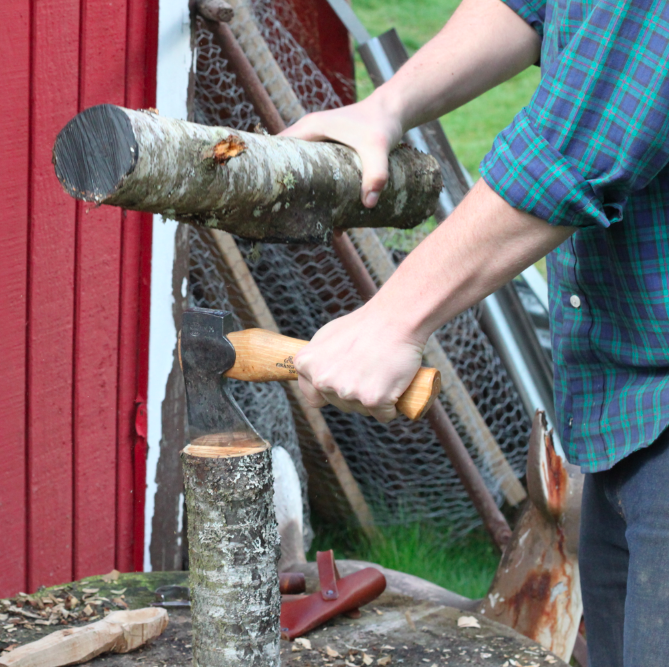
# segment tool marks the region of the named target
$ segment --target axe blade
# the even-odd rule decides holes
[[[225,446],[238,444],[265,443],[246,418],[231,394],[228,379],[222,375],[235,363],[235,349],[226,336],[233,330],[232,314],[226,311],[198,308],[191,308],[184,313],[180,338],[180,356],[186,391],[188,419],[188,432],[191,445],[198,441],[197,445],[212,446]]]

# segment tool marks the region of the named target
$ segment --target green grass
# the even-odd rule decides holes
[[[477,531],[454,543],[447,541],[442,530],[431,524],[412,523],[405,526],[396,526],[380,528],[380,538],[370,541],[358,533],[335,531],[330,528],[317,529],[315,539],[309,554],[309,560],[315,560],[315,551],[334,548],[336,558],[348,558],[373,562],[389,568],[420,577],[469,598],[479,598],[485,595],[493,578],[500,557],[486,534]]]
[[[441,119],[442,123],[458,157],[474,178],[478,178],[478,167],[483,157],[489,150],[496,135],[509,124],[520,109],[528,103],[539,82],[539,68],[533,67]],[[372,35],[376,36],[394,27],[411,55],[440,30],[459,4],[458,0],[353,0],[353,7],[360,19]],[[360,59],[356,56],[356,79],[359,100],[369,95],[373,88]]]

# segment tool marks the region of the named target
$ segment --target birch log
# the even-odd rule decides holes
[[[206,126],[162,117],[150,111],[134,111],[111,105],[102,105],[90,108],[73,118],[57,137],[53,153],[56,174],[67,193],[85,201],[156,213],[181,221],[221,229],[249,239],[282,242],[328,242],[334,228],[391,226],[411,229],[434,212],[441,187],[441,174],[434,158],[403,145],[391,152],[388,183],[375,209],[366,209],[360,201],[361,163],[354,150],[338,144],[306,141]]]
[[[187,508],[190,567],[190,582],[193,628],[193,666],[201,667],[279,667],[280,615],[280,596],[278,575],[279,543],[273,500],[274,488],[269,445],[226,447],[209,446],[200,443],[206,436],[188,445],[182,453]]]

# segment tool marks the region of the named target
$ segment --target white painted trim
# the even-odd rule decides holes
[[[148,409],[148,453],[147,458],[144,545],[144,571],[151,571],[149,552],[156,490],[156,474],[162,431],[162,407],[167,381],[172,365],[177,336],[173,318],[173,306],[172,281],[177,223],[163,220],[161,216],[154,216],[153,225],[149,353]],[[192,61],[188,0],[159,0],[159,23],[156,107],[161,115],[185,119],[187,115],[188,79]]]

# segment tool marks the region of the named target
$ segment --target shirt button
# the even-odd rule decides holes
[[[573,418],[572,416],[569,420],[568,425],[569,423],[569,427],[572,427],[573,423]]]
[[[571,295],[570,298],[570,305],[577,309],[581,307],[581,301],[578,295]]]

